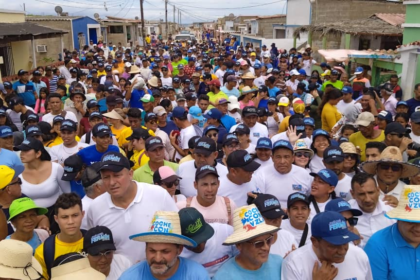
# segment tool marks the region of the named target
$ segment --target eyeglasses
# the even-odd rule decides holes
[[[357,159],[357,155],[355,154],[344,154],[344,158],[346,159],[355,160]]]
[[[245,241],[248,243],[253,244],[253,246],[257,249],[259,249],[262,248],[266,243],[268,247],[269,246],[272,244],[273,238],[275,236],[271,235],[267,239],[253,242],[249,241]]]
[[[401,171],[402,167],[401,165],[384,164],[381,164],[379,165],[380,169],[385,170],[389,170],[391,168],[392,171],[395,172]]]
[[[157,122],[152,120],[153,121],[149,121],[148,123],[153,125],[154,124],[158,123]]]
[[[237,148],[238,146],[238,144],[229,144],[231,145],[227,145],[227,148],[231,150]]]
[[[110,258],[111,257],[113,252],[115,251],[113,250],[108,250],[110,251],[100,252],[97,254],[96,255],[90,254],[88,254],[94,258],[99,259],[103,256],[106,258]]]
[[[350,218],[345,218],[346,222],[347,220],[349,224],[351,226],[356,226],[358,222],[358,218],[354,217]]]
[[[211,138],[212,137],[217,137],[218,133],[212,133],[214,134],[209,134],[206,136]]]
[[[403,138],[404,136],[404,134],[399,133],[401,134],[391,133],[391,135],[397,136],[399,138]]]
[[[162,185],[163,185],[168,188],[173,188],[171,187],[179,185],[179,179],[176,180],[171,182],[163,182],[162,180]]]
[[[297,152],[296,151],[295,156],[299,158],[302,157],[310,158],[310,153],[308,152]]]
[[[11,183],[8,185],[6,187],[18,184],[18,185],[22,185],[22,181],[20,177],[17,178],[19,179],[15,182]]]

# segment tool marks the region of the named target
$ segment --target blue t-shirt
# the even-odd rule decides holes
[[[267,108],[268,110],[268,99],[261,99],[258,105],[258,108]]]
[[[82,182],[81,180],[75,181],[76,180],[71,180],[70,182],[71,188],[71,192],[77,193],[80,197],[81,198],[83,198],[85,195],[84,186],[83,188]]]
[[[86,166],[89,166],[96,162],[99,162],[104,154],[111,151],[119,152],[119,148],[117,146],[113,145],[109,145],[108,149],[103,153],[101,153],[96,149],[96,145],[92,145],[81,150],[77,153],[79,155]]]
[[[33,232],[33,236],[29,241],[25,242],[30,245],[33,249],[33,254],[34,254],[37,247],[42,244],[42,243],[38,235],[34,230]],[[5,238],[7,239],[11,239],[11,235],[9,235]]]
[[[166,126],[162,127],[158,126],[159,129],[162,130],[168,134],[169,137],[171,132],[171,131],[175,130],[179,130],[179,129],[175,124],[173,121],[167,121]]]
[[[141,99],[146,93],[142,90],[134,89],[132,92],[132,94],[130,100],[130,107],[136,108],[143,109],[143,104],[141,100]],[[148,92],[149,94],[153,94],[152,93],[149,89]]]
[[[227,134],[227,130],[221,123],[218,127],[218,140],[217,142],[221,144],[222,144],[224,136]]]
[[[234,95],[232,96],[239,97],[240,95],[240,93],[238,89],[234,87],[232,90],[228,90],[227,87],[223,87],[219,89],[221,90],[221,91],[225,93],[228,97]]]
[[[205,268],[200,264],[194,261],[180,257],[179,258],[179,265],[177,270],[175,274],[166,280],[209,280],[210,278]],[[119,279],[120,280],[157,280],[152,274],[148,265],[147,261],[143,261],[133,266],[124,272]]]
[[[268,88],[268,92],[270,97],[274,97],[275,98],[277,94],[280,90],[279,88],[275,87],[271,88],[273,89]]]
[[[232,117],[226,114],[222,116],[221,120],[220,120],[223,125],[226,129],[228,131],[230,131],[231,127],[235,125],[236,125],[236,120]]]
[[[107,112],[106,98],[103,98],[99,100],[98,99],[97,103],[99,106],[99,111],[102,112]]]
[[[420,101],[417,100],[413,98],[410,99],[406,101],[409,108],[409,109],[408,113],[410,117],[412,113],[415,112],[417,107],[420,107]]]
[[[18,80],[13,85],[13,89],[18,95],[20,97],[24,100],[24,105],[29,106],[34,106],[36,102],[34,94],[35,90],[35,88],[34,84],[30,81],[25,84]]]
[[[266,262],[257,270],[247,270],[238,265],[234,257],[224,263],[216,273],[213,278],[213,280],[227,280],[225,279],[234,280],[241,280],[248,279],[252,280],[275,279],[281,280],[281,269],[283,258],[277,255],[270,254],[267,262]]]

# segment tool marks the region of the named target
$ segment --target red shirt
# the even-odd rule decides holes
[[[189,77],[190,78],[191,78],[193,73],[195,72],[195,66],[190,67],[190,65],[189,67],[188,65],[184,67],[184,71],[185,75]]]

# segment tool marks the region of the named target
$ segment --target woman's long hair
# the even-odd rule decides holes
[[[331,100],[337,99],[341,97],[342,95],[341,91],[333,87],[334,88],[326,89],[324,96],[323,94],[323,97],[321,103],[318,108],[318,115],[321,116],[323,108],[327,102],[328,102]]]

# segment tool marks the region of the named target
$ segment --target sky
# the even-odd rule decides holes
[[[181,20],[183,24],[195,22],[212,21],[231,13],[235,15],[261,15],[286,14],[286,0],[232,0],[228,1],[224,0],[214,0],[210,1],[204,0],[169,0],[168,7],[168,21],[173,21],[173,5],[182,10]],[[108,16],[113,16],[127,18],[131,18],[140,17],[140,0],[34,0],[14,0],[11,2],[7,0],[0,0],[0,5],[3,9],[16,10],[24,10],[24,4],[27,14],[36,15],[56,15],[54,8],[57,6],[61,6],[64,12],[68,12],[72,16],[88,16],[93,18],[94,13],[98,13],[102,19]],[[146,20],[154,20],[165,19],[165,5],[164,0],[144,0],[144,15]],[[106,4],[107,10],[105,8],[104,2]]]

